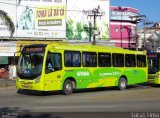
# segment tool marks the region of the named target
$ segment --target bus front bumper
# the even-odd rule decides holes
[[[40,91],[44,91],[44,88],[42,84],[40,83],[35,83],[33,80],[29,81],[17,79],[16,82],[16,87],[17,89],[28,90],[33,90]]]
[[[155,74],[149,74],[148,79],[148,83],[159,84],[160,84],[160,78],[159,73]]]

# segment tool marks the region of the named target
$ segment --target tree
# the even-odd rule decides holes
[[[10,33],[10,37],[13,37],[13,35],[15,31],[15,26],[12,20],[5,11],[1,10],[0,11],[0,19],[2,19],[5,23],[8,28]]]

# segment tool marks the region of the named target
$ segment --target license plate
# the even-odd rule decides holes
[[[22,87],[25,88],[32,88],[32,85],[26,84],[22,84]]]

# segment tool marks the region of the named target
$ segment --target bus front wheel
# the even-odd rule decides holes
[[[64,95],[70,95],[73,91],[73,86],[72,81],[68,79],[68,80],[65,81],[63,87],[63,91],[62,91]]]
[[[121,77],[119,81],[119,85],[118,86],[120,90],[125,90],[127,86],[127,82],[126,78],[122,77]]]

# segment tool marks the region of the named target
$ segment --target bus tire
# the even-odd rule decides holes
[[[63,88],[62,93],[65,95],[70,95],[73,91],[73,85],[71,80],[69,79],[65,81],[63,85]]]
[[[122,77],[121,77],[119,81],[118,88],[121,90],[125,90],[127,86],[127,82],[126,78]]]

